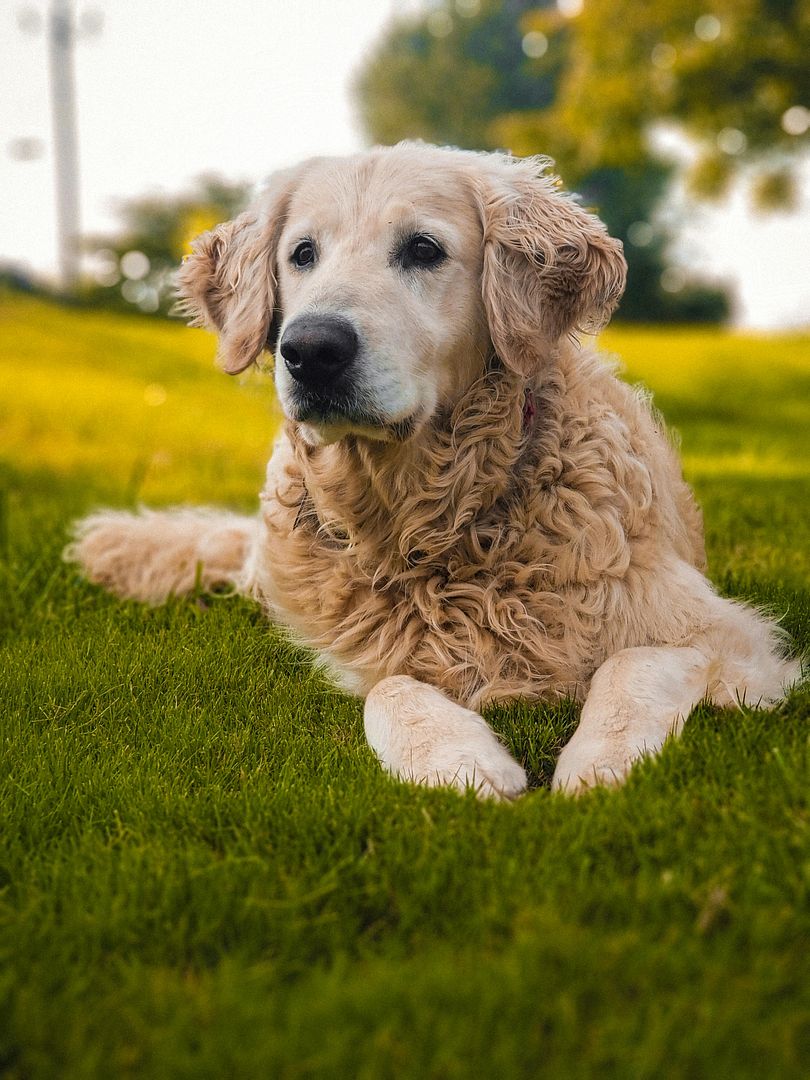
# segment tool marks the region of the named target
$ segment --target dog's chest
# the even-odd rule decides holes
[[[388,674],[407,673],[441,687],[462,700],[473,700],[483,693],[508,697],[509,687],[519,687],[522,694],[544,696],[549,687],[572,686],[584,678],[580,655],[588,662],[590,648],[571,650],[567,639],[572,618],[576,615],[580,636],[590,624],[596,637],[607,594],[597,583],[595,588],[555,584],[555,566],[561,555],[547,539],[512,522],[512,534],[494,518],[469,525],[459,542],[436,558],[413,548],[409,560],[391,556],[372,563],[367,554],[320,524],[313,507],[304,498],[269,527],[264,591],[277,617],[289,624],[303,642],[319,651],[328,670],[344,688],[362,693]]]
[[[327,495],[308,485],[299,469],[286,469],[285,484],[269,483],[264,498],[265,535],[256,590],[303,641],[331,658],[330,667],[348,670],[366,686],[387,674],[408,673],[442,687],[467,700],[488,688],[520,687],[521,693],[543,693],[544,688],[585,682],[599,656],[599,643],[622,600],[627,572],[640,536],[634,522],[641,519],[617,481],[614,457],[594,452],[593,440],[583,437],[546,460],[558,462],[553,474],[524,459],[511,470],[496,500],[488,496],[492,484],[485,468],[467,473],[437,498],[429,488],[421,501],[406,492],[415,513],[389,499],[384,514],[349,468],[342,468]]]

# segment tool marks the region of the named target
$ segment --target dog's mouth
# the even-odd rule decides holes
[[[336,399],[310,393],[299,393],[295,402],[285,409],[288,417],[301,425],[309,442],[316,444],[332,443],[350,434],[359,435],[376,441],[389,442],[405,442],[414,435],[419,425],[418,412],[402,418],[389,419],[356,401]]]

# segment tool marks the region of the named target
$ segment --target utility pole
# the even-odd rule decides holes
[[[72,0],[50,0],[45,31],[48,43],[56,205],[57,242],[60,288],[67,294],[74,292],[79,278],[81,226],[80,215],[78,144],[73,54],[76,40],[81,37],[92,37],[100,32],[103,22],[101,12],[93,9],[85,10],[77,23],[72,10]],[[42,29],[42,21],[37,7],[27,6],[18,10],[18,25],[23,32],[37,35]],[[30,160],[39,155],[38,140],[22,139],[12,144],[11,153],[20,160]]]
[[[81,236],[77,137],[73,56],[75,29],[70,0],[52,0],[48,16],[47,30],[49,54],[56,194],[56,214],[60,284],[65,293],[75,292],[79,277],[80,241]]]

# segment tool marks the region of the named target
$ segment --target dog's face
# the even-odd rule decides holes
[[[180,272],[180,288],[187,312],[220,332],[222,365],[230,372],[242,371],[267,347],[276,353],[275,380],[283,410],[312,444],[334,441],[349,433],[387,441],[411,437],[442,406],[450,405],[484,370],[488,357],[497,352],[504,362],[530,377],[565,332],[606,321],[622,290],[625,270],[620,245],[608,237],[600,223],[559,192],[541,173],[543,163],[408,144],[340,159],[315,159],[274,179],[259,206],[201,238]]]
[[[292,190],[277,250],[278,302],[281,314],[274,378],[285,415],[302,423],[311,440],[332,441],[353,430],[377,438],[403,438],[468,385],[483,366],[490,342],[480,289],[482,262],[482,226],[471,198],[455,176],[386,155],[367,156],[341,161],[315,161],[302,175]]]

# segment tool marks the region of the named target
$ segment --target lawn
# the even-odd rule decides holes
[[[637,768],[625,788],[568,799],[547,789],[554,761],[577,719],[574,707],[493,709],[486,714],[535,779],[533,792],[510,806],[396,784],[381,773],[363,739],[361,704],[334,692],[242,599],[197,596],[155,610],[117,602],[79,579],[59,558],[71,518],[96,506],[216,501],[251,509],[277,421],[266,375],[232,380],[214,371],[212,338],[173,324],[65,309],[18,297],[0,297],[2,636],[0,767],[0,1073],[14,1078],[455,1077],[805,1077],[810,1069],[810,859],[808,691],[798,691],[774,712],[696,710],[681,740]],[[810,336],[742,337],[715,330],[614,329],[603,343],[624,357],[627,376],[650,385],[665,416],[680,431],[686,472],[705,510],[711,576],[725,594],[747,597],[778,612],[800,648],[810,646],[810,458]]]

